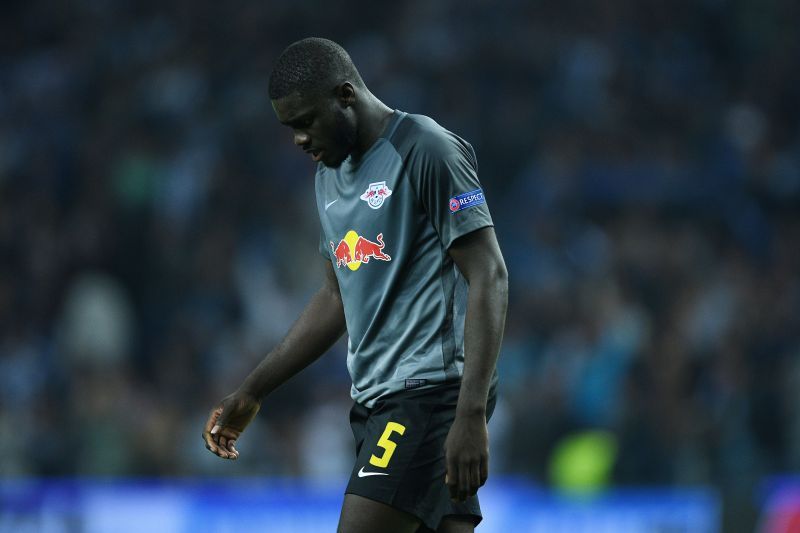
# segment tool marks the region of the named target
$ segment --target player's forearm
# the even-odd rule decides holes
[[[339,294],[324,287],[316,293],[280,344],[268,354],[248,376],[239,389],[261,399],[301,370],[319,358],[339,339],[346,329],[343,307]]]
[[[490,272],[470,281],[465,326],[465,363],[456,414],[457,416],[474,415],[485,415],[487,399],[502,340],[508,297],[508,287],[507,274],[504,265],[500,264]]]

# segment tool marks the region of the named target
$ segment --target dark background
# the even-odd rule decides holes
[[[429,116],[474,144],[481,177],[510,273],[510,307],[500,366],[501,396],[492,427],[492,474],[518,474],[549,484],[551,455],[563,438],[589,429],[609,430],[617,446],[612,468],[602,485],[715,486],[723,497],[726,531],[752,530],[763,477],[800,467],[800,224],[800,4],[792,0],[611,1],[255,2],[79,0],[4,3],[0,25],[0,428],[4,443],[0,469],[4,476],[162,476],[243,475],[345,478],[351,466],[351,436],[346,422],[349,386],[342,344],[266,401],[259,419],[242,441],[239,463],[220,462],[205,451],[199,436],[208,411],[277,342],[322,280],[312,165],[275,119],[265,90],[271,65],[285,45],[305,36],[331,37],[349,50],[371,90],[389,106]]]

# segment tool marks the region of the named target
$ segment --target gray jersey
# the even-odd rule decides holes
[[[347,364],[353,383],[351,393],[354,400],[371,408],[377,399],[398,391],[460,380],[463,371],[465,314],[467,285],[446,251],[455,239],[480,228],[493,225],[478,179],[476,156],[470,145],[429,118],[395,111],[385,131],[356,165],[348,158],[338,169],[318,165],[315,181],[317,204],[322,227],[320,251],[333,262],[340,289],[349,337]]]

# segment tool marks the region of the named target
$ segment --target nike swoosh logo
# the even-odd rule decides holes
[[[388,473],[376,472],[366,472],[364,471],[364,467],[362,467],[358,472],[358,477],[362,478],[364,477],[380,475],[388,475]]]
[[[326,211],[328,208],[339,200],[339,198],[336,199],[330,202],[325,203],[325,205],[324,207]]]

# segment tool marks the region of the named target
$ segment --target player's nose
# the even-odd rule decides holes
[[[310,137],[307,133],[299,132],[294,132],[293,140],[295,145],[300,146],[307,145],[310,141]]]

